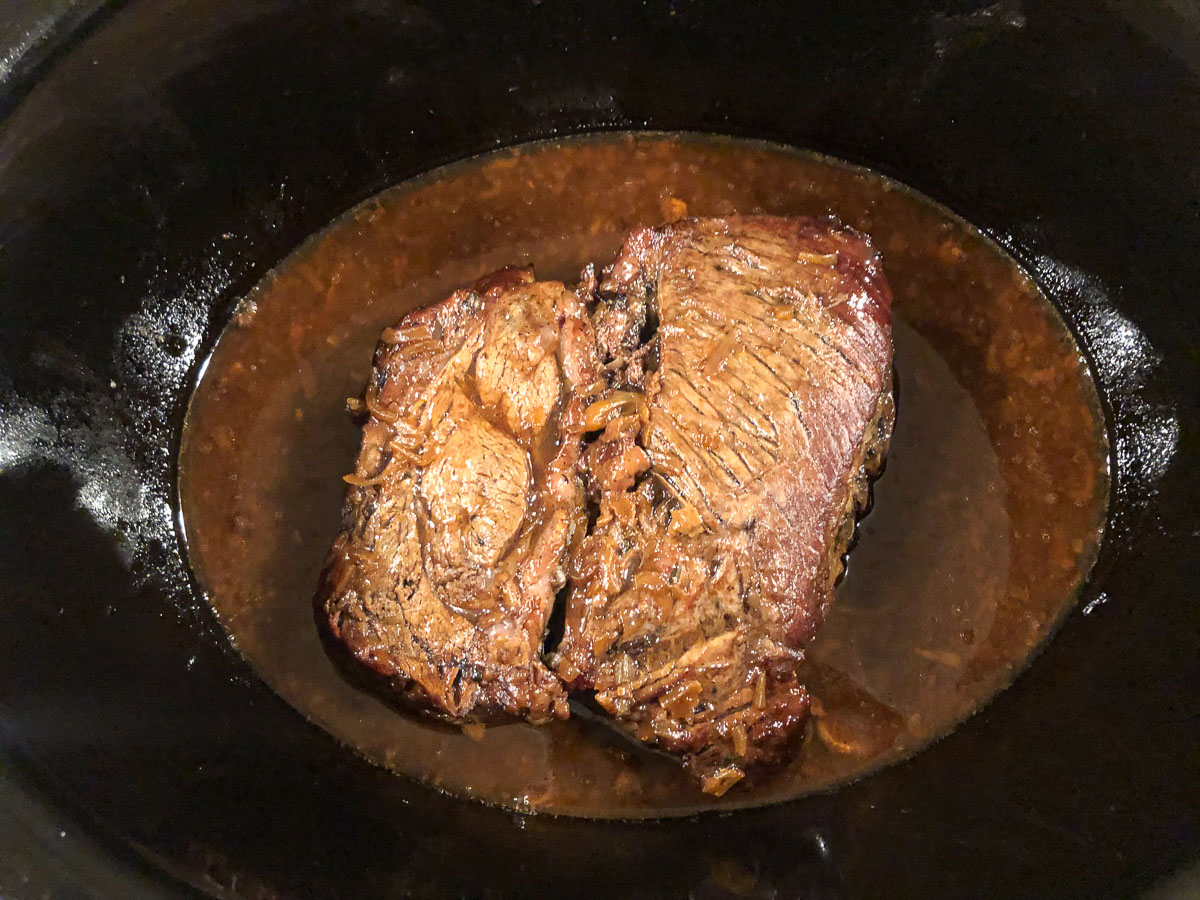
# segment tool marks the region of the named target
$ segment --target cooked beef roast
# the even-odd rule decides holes
[[[578,291],[535,281],[527,270],[504,270],[385,331],[364,400],[369,416],[346,510],[317,598],[318,620],[332,642],[387,679],[404,699],[451,720],[566,717],[566,691],[584,695],[635,737],[678,755],[709,792],[721,793],[751,770],[782,763],[808,715],[808,696],[795,671],[828,605],[869,479],[882,460],[892,428],[890,292],[868,238],[828,220],[764,217],[689,220],[633,233],[597,290],[589,268]],[[556,593],[568,581],[564,637],[544,663],[542,643]]]
[[[386,330],[377,349],[372,377],[363,399],[368,414],[355,474],[350,475],[342,531],[331,550],[317,599],[317,619],[328,637],[389,682],[401,698],[441,716],[460,721],[523,717],[535,722],[569,715],[561,681],[541,662],[541,644],[557,590],[564,584],[567,546],[582,533],[582,486],[578,470],[583,402],[576,388],[596,381],[594,341],[580,296],[556,282],[535,282],[530,270],[508,269],[495,274]],[[575,436],[560,441],[563,428]]]
[[[594,689],[596,701],[635,736],[679,755],[708,791],[720,794],[750,768],[777,764],[807,717],[808,698],[794,671],[832,596],[856,510],[866,500],[867,476],[882,457],[892,425],[890,292],[866,237],[823,220],[751,217],[686,221],[633,234],[601,282],[595,320],[601,354],[620,404],[585,457],[591,490],[600,514],[573,559],[565,631],[555,668],[572,689]]]

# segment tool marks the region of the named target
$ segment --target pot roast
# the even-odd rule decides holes
[[[367,417],[355,473],[349,476],[342,528],[328,558],[318,599],[318,620],[331,640],[391,684],[400,699],[442,717],[462,721],[523,717],[535,722],[569,715],[564,687],[541,659],[542,640],[557,590],[564,584],[567,547],[584,526],[581,470],[578,386],[597,380],[594,342],[581,298],[558,282],[535,282],[529,270],[507,268],[386,330],[376,350],[372,377],[362,399]]]
[[[808,716],[808,694],[795,673],[829,603],[870,482],[883,460],[892,428],[890,293],[878,256],[865,236],[830,220],[753,216],[689,220],[633,233],[597,286],[589,268],[574,292],[555,282],[536,282],[527,270],[504,270],[385,331],[364,400],[367,421],[338,536],[317,592],[317,620],[331,643],[382,677],[410,704],[453,721],[566,718],[568,694],[601,710],[631,736],[678,756],[707,792],[720,794],[748,774],[786,761]],[[544,646],[557,594],[566,622],[558,646]]]

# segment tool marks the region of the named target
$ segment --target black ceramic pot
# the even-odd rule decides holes
[[[11,7],[29,23],[0,58],[0,581],[0,739],[10,823],[34,794],[104,853],[135,866],[138,889],[168,897],[193,889],[229,897],[539,896],[850,897],[1099,896],[1135,894],[1194,858],[1200,845],[1200,615],[1196,593],[1200,538],[1200,15],[1187,3],[1054,2],[626,3],[403,3],[396,0],[181,0]],[[923,190],[988,230],[1029,267],[1078,333],[1102,389],[1113,447],[1114,493],[1101,559],[1079,606],[1016,684],[946,739],[909,761],[829,794],[737,814],[635,824],[519,816],[443,796],[363,762],[274,696],[239,658],[191,582],[175,519],[174,463],[188,391],[234,300],[303,238],[373,191],[426,169],[497,145],[579,131],[644,127],[709,131],[774,139],[867,164]],[[71,865],[84,844],[68,840],[39,871]]]

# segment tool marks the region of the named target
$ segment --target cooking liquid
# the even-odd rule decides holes
[[[180,493],[191,563],[234,644],[263,678],[297,710],[373,761],[447,791],[522,810],[616,817],[676,814],[773,802],[839,784],[914,752],[942,735],[1010,682],[1072,604],[1097,552],[1108,497],[1107,450],[1095,387],[1067,328],[1027,275],[998,247],[949,211],[894,181],[832,159],[764,143],[701,136],[607,135],[528,145],[482,156],[398,185],[356,207],[295,251],[245,299],[217,345],[191,403],[180,462]],[[671,759],[643,750],[587,714],[541,727],[519,724],[466,732],[406,714],[343,680],[324,652],[313,623],[312,600],[322,562],[339,526],[344,473],[352,471],[360,436],[343,407],[363,389],[379,332],[406,314],[505,264],[535,264],[538,277],[574,283],[583,264],[611,260],[629,229],[688,216],[717,216],[735,213],[832,214],[873,236],[894,292],[898,417],[891,453],[825,625],[809,648],[804,674],[815,709],[794,762],[777,774],[714,798],[704,795]]]

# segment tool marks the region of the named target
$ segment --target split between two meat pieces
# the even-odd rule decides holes
[[[796,670],[831,601],[858,513],[886,453],[893,422],[890,291],[869,238],[832,220],[757,216],[686,220],[632,233],[598,282],[589,266],[576,289],[536,280],[529,269],[503,269],[384,331],[363,400],[366,419],[356,470],[349,477],[341,530],[328,558],[316,599],[317,621],[331,650],[367,668],[411,707],[456,722],[548,721],[570,716],[569,696],[600,710],[632,737],[677,756],[708,793],[721,794],[748,774],[781,766],[794,754],[810,701]],[[561,635],[547,636],[556,602],[566,614]]]

